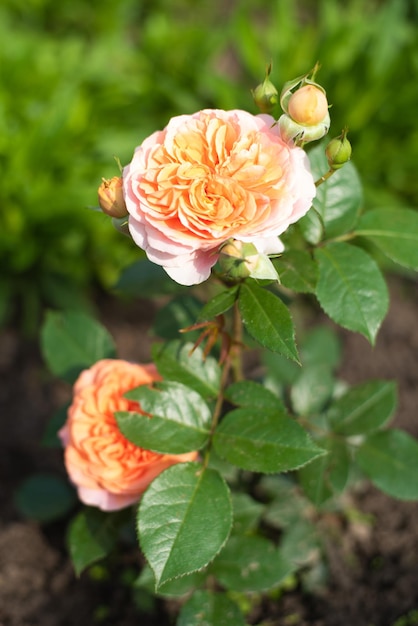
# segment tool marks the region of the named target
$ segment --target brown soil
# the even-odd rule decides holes
[[[153,618],[135,609],[128,587],[119,576],[120,563],[111,564],[110,577],[99,580],[87,572],[76,580],[65,549],[65,521],[42,526],[22,518],[14,504],[13,493],[25,478],[40,469],[64,475],[60,450],[42,448],[40,441],[49,416],[69,395],[69,389],[46,375],[36,345],[21,338],[14,329],[1,332],[0,381],[0,626],[90,626],[94,624],[125,626],[167,626],[173,622],[160,604]],[[407,616],[395,626],[418,625],[418,504],[395,501],[367,486],[351,496],[353,506],[365,514],[367,522],[357,521],[349,524],[340,532],[329,532],[328,544],[329,576],[327,589],[318,594],[308,594],[299,588],[283,595],[281,599],[263,604],[258,620],[269,618],[268,626],[394,626],[401,616]],[[418,296],[415,283],[397,279],[391,281],[391,307],[373,350],[360,336],[345,332],[341,334],[346,349],[341,377],[353,384],[374,377],[396,379],[399,386],[399,408],[395,424],[418,437],[418,323]],[[153,314],[147,303],[123,307],[123,319],[119,319],[122,306],[117,302],[105,300],[98,308],[102,319],[115,337],[121,357],[145,361],[148,357],[150,340],[145,330]]]

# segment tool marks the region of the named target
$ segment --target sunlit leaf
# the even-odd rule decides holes
[[[278,296],[258,286],[255,282],[247,281],[240,287],[239,300],[239,306],[244,324],[248,331],[262,346],[298,362],[298,356],[295,343],[293,323],[288,309]]]
[[[365,252],[359,248],[345,243],[333,243],[316,250],[315,254],[319,264],[319,278],[317,286],[317,297],[324,311],[337,323],[350,330],[360,332],[374,345],[377,333],[388,309],[388,294],[386,284],[381,273],[374,260]]]
[[[125,395],[130,399],[137,401],[144,412],[152,416],[144,415],[137,412],[117,412],[115,416],[120,429],[126,438],[136,445],[163,454],[181,454],[200,449],[206,442],[208,438],[211,418],[211,411],[200,395],[186,386],[176,382],[168,381],[161,381],[151,388],[144,385],[130,391]]]
[[[204,469],[199,463],[185,463],[173,466],[166,470],[155,479],[145,493],[141,501],[138,514],[138,530],[141,547],[155,575],[157,590],[159,586],[168,581],[203,568],[217,555],[227,540],[232,524],[232,506],[228,487],[216,470]]]
[[[355,234],[366,237],[379,247],[382,252],[395,262],[406,267],[414,270],[418,270],[418,214],[417,210],[398,208],[393,209],[387,208],[368,211],[363,214],[355,230]]]
[[[239,467],[251,471],[267,473],[286,471],[299,468],[324,453],[310,438],[301,426],[294,420],[280,412],[264,409],[260,411],[254,408],[241,408],[230,412],[224,418],[214,434],[214,447],[218,454]]]

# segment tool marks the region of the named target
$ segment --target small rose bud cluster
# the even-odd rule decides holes
[[[326,94],[325,90],[308,75],[290,81],[284,85],[280,98],[280,103],[284,113],[279,119],[278,123],[282,137],[287,140],[298,144],[302,144],[322,138],[328,132],[330,125],[330,119]],[[315,75],[317,67],[310,74]]]

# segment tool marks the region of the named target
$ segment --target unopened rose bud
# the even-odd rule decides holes
[[[253,98],[255,103],[258,107],[262,113],[271,113],[277,104],[279,100],[279,95],[277,89],[269,79],[267,76],[266,79],[252,91]]]
[[[278,121],[278,125],[281,137],[286,141],[298,144],[306,143],[320,139],[325,136],[329,129],[330,123],[329,113],[322,122],[313,126],[307,126],[296,122],[288,114],[283,114]]]
[[[260,279],[275,280],[279,280],[278,274],[268,256],[264,254],[260,254],[254,244],[250,243],[246,243],[231,239],[221,249],[219,260],[220,266],[225,275],[232,279],[243,279],[249,277]]]
[[[325,151],[329,165],[332,170],[340,169],[346,162],[350,160],[352,151],[351,145],[346,136],[347,131],[344,131],[339,137],[332,139],[327,146]]]
[[[250,276],[252,267],[251,266],[257,258],[258,254],[257,250],[253,244],[249,243],[245,243],[235,240],[231,240],[221,247],[219,262],[222,272],[232,279],[242,279]]]
[[[115,218],[120,218],[124,217],[128,214],[123,196],[122,179],[121,177],[114,177],[109,180],[104,179],[98,190],[98,196],[99,204],[103,212],[109,216]]]
[[[328,102],[324,91],[315,85],[307,84],[296,91],[292,94],[287,104],[289,116],[295,121],[300,124],[308,126],[315,126],[324,120],[328,114]]]

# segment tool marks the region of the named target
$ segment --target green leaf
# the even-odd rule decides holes
[[[160,586],[157,595],[166,598],[180,598],[186,595],[188,595],[198,587],[204,586],[206,578],[206,570],[196,572],[168,582]],[[144,589],[154,595],[155,591],[155,578],[151,568],[146,563],[139,576],[134,582],[134,587],[140,589]]]
[[[232,493],[232,498],[234,522],[233,531],[234,533],[242,534],[254,528],[258,525],[259,520],[265,507],[266,506],[256,501],[245,493],[237,492]]]
[[[295,569],[287,560],[282,557],[273,543],[263,537],[255,536],[232,535],[225,547],[212,564],[211,570],[224,587],[239,592],[251,592],[268,590],[276,586]]]
[[[164,381],[155,384],[152,388],[144,385],[125,393],[126,397],[139,403],[142,411],[153,417],[134,412],[116,412],[115,417],[122,434],[130,441],[136,445],[163,454],[181,454],[202,448],[208,440],[212,412],[199,394],[182,384],[169,381]]]
[[[318,269],[316,263],[308,252],[303,250],[290,250],[285,252],[278,258],[272,261],[279,275],[281,284],[285,287],[296,292],[305,293],[314,293],[318,275]]]
[[[332,395],[335,382],[328,366],[324,365],[320,366],[310,366],[302,367],[300,374],[292,386],[290,392],[290,397],[293,410],[297,415],[306,416],[319,412],[326,404]]]
[[[121,513],[105,513],[93,508],[85,508],[82,512],[77,515],[72,521],[70,525],[67,540],[70,554],[76,574],[80,575],[85,568],[108,555],[113,549],[116,543],[117,537],[118,522],[121,518]]]
[[[58,476],[52,474],[42,473],[38,473],[25,480],[20,486],[15,495],[15,501],[18,508],[23,515],[39,522],[45,523],[53,521],[63,517],[70,511],[77,501],[77,499],[74,489],[69,485],[67,481]]]
[[[207,399],[217,397],[219,389],[221,371],[217,362],[214,358],[209,356],[204,358],[202,350],[199,348],[194,349],[194,345],[190,343],[185,344],[178,341],[169,342],[162,346],[158,345],[153,346],[152,352],[152,356],[160,374],[165,379],[179,382],[193,389],[202,396]]]
[[[279,548],[282,556],[285,560],[291,563],[296,567],[299,568],[318,560],[320,553],[320,544],[317,529],[315,525],[302,517],[289,526],[285,531]]]
[[[355,167],[352,162],[348,162],[323,183],[317,187],[317,192],[313,202],[313,207],[322,218],[325,229],[325,235],[330,238],[343,234],[352,229],[357,222],[362,204],[362,190],[360,178]],[[308,153],[314,177],[319,178],[328,171],[329,167],[325,153],[324,144],[317,146]]]
[[[300,365],[292,361],[290,361],[281,354],[264,351],[261,355],[262,362],[266,366],[268,375],[280,386],[292,384],[296,380],[300,373]]]
[[[182,291],[185,291],[185,287],[180,285],[171,279],[160,265],[155,264],[146,259],[141,259],[124,269],[115,287],[115,289],[129,295],[144,298],[156,296],[177,294]]]
[[[237,285],[219,293],[206,303],[200,311],[198,315],[198,321],[207,321],[212,319],[219,315],[223,314],[233,306],[238,296],[239,285]]]
[[[326,326],[318,326],[309,332],[302,340],[300,349],[303,366],[327,366],[332,370],[340,363],[341,355],[341,346],[336,333]]]
[[[224,398],[233,404],[244,407],[254,407],[260,409],[282,410],[285,411],[283,404],[277,396],[261,384],[251,380],[245,380],[236,382],[227,387],[224,393]]]
[[[298,485],[286,475],[270,475],[263,476],[258,486],[264,498],[272,499],[267,506],[262,519],[274,528],[283,529],[293,525],[300,519],[304,517],[309,504],[308,500],[301,495],[301,491]]]
[[[157,590],[165,582],[203,568],[217,555],[227,540],[232,524],[232,509],[229,490],[224,480],[215,470],[207,469],[196,463],[184,463],[173,466],[166,470],[155,479],[144,494],[140,504],[138,516],[138,530],[141,547],[155,575]]]
[[[295,421],[279,411],[275,411],[264,409],[260,412],[254,408],[235,409],[226,415],[216,430],[214,437],[214,447],[217,453],[242,469],[258,472],[269,473],[285,471],[296,469],[311,461],[325,452],[317,447],[300,425]]]
[[[380,381],[370,381],[352,388],[341,397],[335,401],[328,411],[327,416],[330,425],[334,432],[347,437],[364,434],[368,434],[384,426],[391,418],[396,408],[397,400],[396,383],[392,381]]]
[[[324,233],[324,227],[322,219],[320,215],[316,211],[313,206],[297,223],[297,226],[300,230],[305,240],[310,244],[315,246],[323,239]]]
[[[368,211],[362,215],[354,233],[355,235],[367,237],[386,255],[395,262],[401,265],[414,270],[418,270],[418,213],[416,210],[399,208],[393,209],[379,209]]]
[[[236,604],[224,594],[211,592],[206,590],[200,590],[195,592],[187,602],[182,607],[177,622],[177,626],[245,626],[246,623],[240,610]]]
[[[378,488],[391,496],[404,500],[418,500],[418,482],[416,478],[418,474],[418,441],[404,431],[393,429],[374,433],[367,438],[358,450],[356,460],[363,471]]]
[[[250,335],[259,342],[262,346],[279,353],[298,362],[298,356],[294,336],[294,329],[291,317],[288,309],[279,298],[270,292],[260,287],[256,283],[248,281],[241,285],[239,295],[239,306],[243,322]]]
[[[51,418],[47,423],[41,442],[42,445],[46,447],[57,448],[55,447],[62,448],[62,444],[58,436],[58,432],[64,425],[67,419],[67,415],[70,404],[67,403],[56,411]]]
[[[153,327],[155,334],[164,339],[178,339],[180,329],[188,327],[195,323],[199,315],[202,305],[201,301],[192,296],[183,295],[170,301],[163,307],[158,310]]]
[[[320,445],[329,452],[328,454],[316,459],[308,465],[302,468],[299,472],[299,480],[304,492],[315,505],[319,506],[327,500],[337,494],[341,493],[347,483],[350,464],[350,457],[348,449],[344,441],[330,440],[320,440]]]
[[[317,286],[317,297],[324,311],[337,323],[350,330],[360,332],[373,344],[380,326],[386,314],[388,307],[388,294],[386,284],[379,269],[373,259],[361,249],[345,243],[333,243],[315,251],[319,266],[319,278]]]
[[[73,383],[80,372],[89,367],[101,359],[115,357],[115,347],[111,337],[105,328],[92,318],[83,313],[69,311],[64,313],[49,311],[41,331],[41,342],[43,354],[51,373]]]

